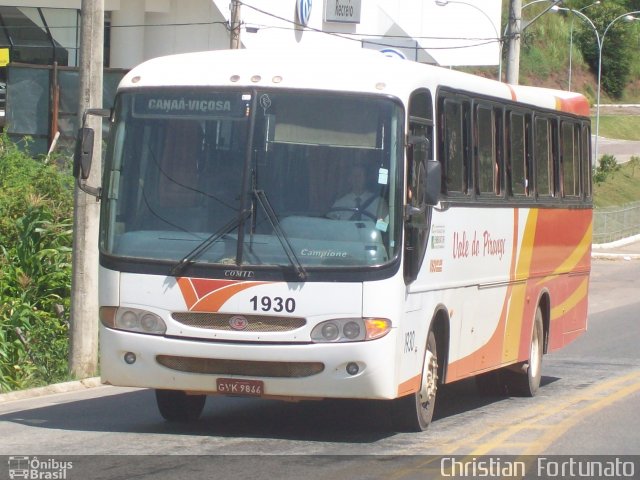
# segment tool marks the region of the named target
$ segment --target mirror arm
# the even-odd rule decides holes
[[[408,219],[412,216],[414,215],[423,213],[427,207],[423,206],[417,207],[417,206],[406,204],[405,207],[405,218]]]
[[[95,197],[97,202],[101,200],[102,192],[102,187],[92,187],[88,185],[82,180],[78,177],[76,182],[79,189],[84,192]]]

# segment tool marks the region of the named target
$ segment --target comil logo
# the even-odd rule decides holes
[[[246,329],[248,325],[248,321],[245,317],[240,315],[232,316],[229,320],[229,324],[232,329],[240,331]]]
[[[18,456],[10,456],[8,459],[9,477],[11,480],[18,479],[27,479],[42,480],[46,479],[53,480],[64,480],[68,478],[67,472],[73,468],[73,462],[67,461],[60,461],[52,458],[40,459],[38,457]]]

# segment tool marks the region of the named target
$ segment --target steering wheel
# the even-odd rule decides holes
[[[340,212],[338,211],[346,212],[350,212],[353,214],[352,217],[359,214],[360,215],[365,216],[369,218],[374,222],[378,221],[377,220],[376,216],[370,212],[366,210],[362,210],[356,207],[332,207],[327,214],[327,218],[333,218],[328,215],[332,212]],[[351,217],[347,220],[353,220]]]

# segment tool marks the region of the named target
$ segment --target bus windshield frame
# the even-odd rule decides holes
[[[360,280],[389,277],[399,268],[403,219],[404,109],[396,98],[380,95],[309,91],[176,87],[122,90],[117,96],[104,168],[100,244],[101,264],[114,270],[141,273],[222,277],[231,269],[258,272],[267,277],[280,276],[323,280],[336,275]]]

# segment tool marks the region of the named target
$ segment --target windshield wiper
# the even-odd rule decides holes
[[[305,280],[307,277],[307,273],[304,267],[296,255],[290,242],[286,234],[282,228],[279,220],[266,194],[263,190],[254,189],[253,193],[258,202],[265,212],[270,223],[287,256],[297,275],[301,280]]]
[[[250,210],[246,210],[241,213],[208,237],[195,248],[184,256],[178,263],[171,268],[170,273],[171,276],[178,276],[189,266],[194,263],[194,260],[207,250],[213,243],[236,228],[250,214]]]

